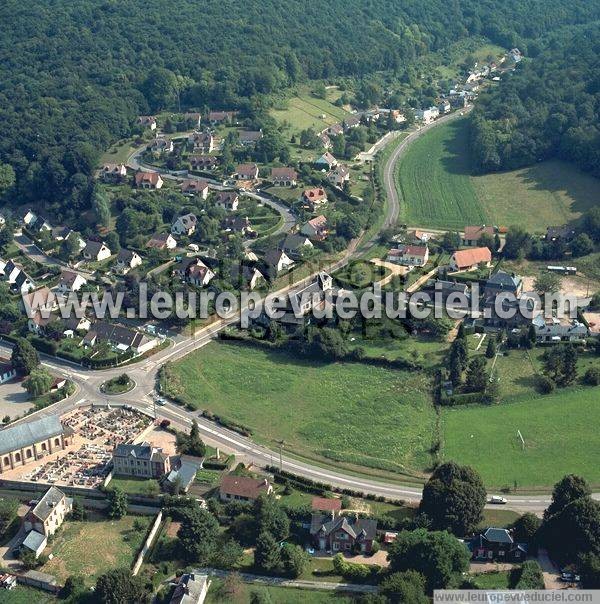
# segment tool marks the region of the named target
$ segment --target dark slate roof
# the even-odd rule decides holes
[[[486,283],[486,287],[492,286],[493,287],[511,288],[515,288],[520,285],[521,279],[518,275],[510,274],[505,271],[500,270],[495,273],[488,279]]]
[[[154,447],[146,442],[136,444],[119,444],[115,449],[114,456],[121,457],[133,457],[140,460],[159,461],[163,460],[165,457],[161,450]]]
[[[57,416],[49,416],[40,419],[7,427],[7,428],[0,430],[0,454],[4,454],[46,439],[63,434],[64,429]]]
[[[514,541],[510,533],[507,529],[490,527],[483,534],[483,536],[487,541],[495,543],[501,543],[512,544]]]
[[[334,518],[330,516],[317,514],[313,514],[311,520],[311,536],[320,533],[328,535],[337,530],[343,530],[356,539],[360,536],[364,539],[371,540],[375,539],[377,526],[377,521],[372,519],[341,516]]]
[[[32,513],[38,518],[43,521],[45,521],[51,513],[54,508],[65,498],[65,494],[62,491],[55,487],[50,487],[35,507],[33,508]]]
[[[173,485],[179,479],[182,489],[187,490],[196,477],[197,470],[201,467],[200,460],[196,461],[185,459],[181,459],[179,469],[171,471],[167,477],[167,480]]]

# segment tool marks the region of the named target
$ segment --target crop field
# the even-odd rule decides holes
[[[183,399],[200,409],[206,409],[253,428],[255,439],[273,447],[277,439],[284,439],[286,449],[307,457],[318,459],[326,458],[401,472],[405,469],[423,470],[431,462],[429,453],[435,428],[435,413],[430,401],[428,380],[420,374],[353,363],[320,364],[305,360],[298,360],[285,353],[232,343],[212,343],[173,365],[184,393]]]
[[[293,97],[288,100],[286,109],[274,109],[271,113],[276,120],[281,123],[286,122],[289,124],[292,131],[298,132],[304,129],[311,128],[320,131],[324,129],[331,124],[342,121],[345,117],[349,115],[343,108],[336,106],[326,100],[314,97],[309,94]]]
[[[498,487],[517,485],[521,487],[551,485],[567,473],[577,472],[596,485],[600,484],[600,432],[589,429],[600,421],[600,387],[562,390],[543,397],[530,394],[519,401],[490,406],[474,406],[444,409],[442,414],[443,458],[471,465],[479,471],[487,485]],[[525,444],[524,449],[516,431],[521,431]]]
[[[468,120],[463,118],[434,128],[413,144],[399,165],[397,179],[402,199],[403,220],[411,225],[453,229],[460,229],[469,224],[519,225],[533,232],[544,232],[547,226],[556,225],[575,220],[597,201],[598,180],[561,161],[553,160],[518,170],[482,175],[473,175],[468,145]]]

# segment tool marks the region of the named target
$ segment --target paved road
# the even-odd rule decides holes
[[[166,361],[174,361],[207,344],[225,327],[238,321],[239,316],[228,320],[220,320],[200,330],[192,337],[180,338],[170,347],[150,357],[130,366],[97,371],[82,368],[75,364],[42,355],[43,363],[56,372],[67,376],[77,385],[77,392],[69,398],[39,412],[33,417],[64,413],[78,405],[116,401],[124,402],[150,413],[154,411],[152,395],[155,389],[158,370]],[[403,485],[399,482],[386,482],[340,471],[333,466],[329,468],[298,460],[284,453],[282,457],[282,469],[340,488],[347,488],[390,498],[416,502],[421,499],[421,487]],[[223,450],[243,455],[246,460],[260,466],[278,463],[279,453],[257,444],[249,439],[198,416],[198,412],[192,412],[171,403],[157,408],[158,416],[169,419],[181,426],[189,426],[193,418],[198,422],[201,434],[208,444],[219,447]],[[137,385],[132,392],[116,397],[108,397],[100,393],[99,387],[102,382],[122,373],[127,372]],[[517,511],[542,511],[550,501],[549,494],[537,496],[509,496],[505,508]],[[343,267],[354,257],[373,244],[377,235],[369,241],[353,241],[341,259],[323,269],[332,272]],[[407,138],[392,154],[393,161],[386,166],[386,188],[393,185],[394,164],[406,149],[407,140],[414,140],[432,126],[428,126]],[[389,226],[397,220],[399,208],[398,197],[394,187],[384,225]],[[285,294],[302,287],[315,276],[311,275],[301,282],[286,286],[276,293]],[[5,355],[10,354],[10,346],[0,343]],[[445,121],[454,116],[441,119]]]

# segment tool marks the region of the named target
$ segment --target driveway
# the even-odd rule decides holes
[[[10,381],[0,385],[0,419],[8,415],[11,420],[21,416],[34,407],[27,392],[23,387],[21,381],[15,380]]]
[[[543,549],[539,549],[537,560],[542,569],[544,578],[545,589],[565,589],[565,584],[560,579],[560,571],[554,564],[549,557],[547,550]]]

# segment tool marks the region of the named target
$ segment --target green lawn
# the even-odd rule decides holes
[[[519,402],[503,403],[493,406],[474,406],[444,409],[442,413],[443,457],[471,465],[478,469],[487,485],[496,487],[513,486],[514,482],[520,487],[551,485],[567,473],[577,472],[595,485],[600,484],[600,432],[591,428],[600,422],[600,388],[583,387],[557,391],[549,396],[541,396],[530,393],[522,397]],[[525,443],[524,451],[516,431],[521,430]]]
[[[134,495],[138,494],[143,495],[156,495],[161,491],[157,480],[151,479],[113,477],[108,486],[112,488],[118,487],[126,493]]]
[[[414,143],[399,165],[397,177],[404,204],[404,220],[412,225],[458,229],[470,224],[519,225],[533,232],[544,232],[547,226],[560,224],[577,219],[586,210],[597,202],[598,180],[579,171],[567,163],[553,160],[518,170],[477,176],[473,174],[468,142],[468,121],[466,118],[436,127]]]
[[[311,128],[320,131],[332,124],[341,121],[349,114],[343,109],[334,105],[326,100],[317,98],[308,93],[287,99],[287,109],[273,109],[270,114],[280,123],[286,122],[292,131],[298,132],[304,129]]]
[[[50,594],[41,590],[19,585],[15,588],[9,591],[3,589],[1,592],[0,601],[4,604],[45,604],[55,602],[58,600]]]
[[[54,576],[62,583],[69,575],[82,575],[88,585],[92,585],[98,576],[113,568],[124,567],[129,568],[146,534],[146,530],[134,530],[133,525],[137,518],[147,527],[151,517],[139,517],[127,516],[119,520],[95,520],[66,522],[50,544],[49,549],[54,556],[40,570]]]
[[[341,270],[335,273],[335,278],[343,287],[360,289],[372,286],[374,283],[382,280],[390,274],[389,269],[379,266],[367,261],[358,260],[350,263]]]
[[[506,589],[510,588],[510,571],[498,571],[496,572],[492,572],[475,575],[472,578],[473,582],[477,585],[478,589],[485,589],[489,590],[502,589]]]
[[[399,472],[405,468],[421,470],[430,464],[429,451],[435,426],[435,415],[429,396],[429,383],[423,375],[353,363],[316,364],[307,360],[297,360],[287,354],[231,343],[213,343],[189,355],[174,365],[184,392],[183,399],[200,409],[208,409],[252,428],[256,439],[273,447],[276,439],[284,439],[286,449],[305,456],[319,459],[325,456],[357,464],[365,462],[379,467],[392,465]]]

